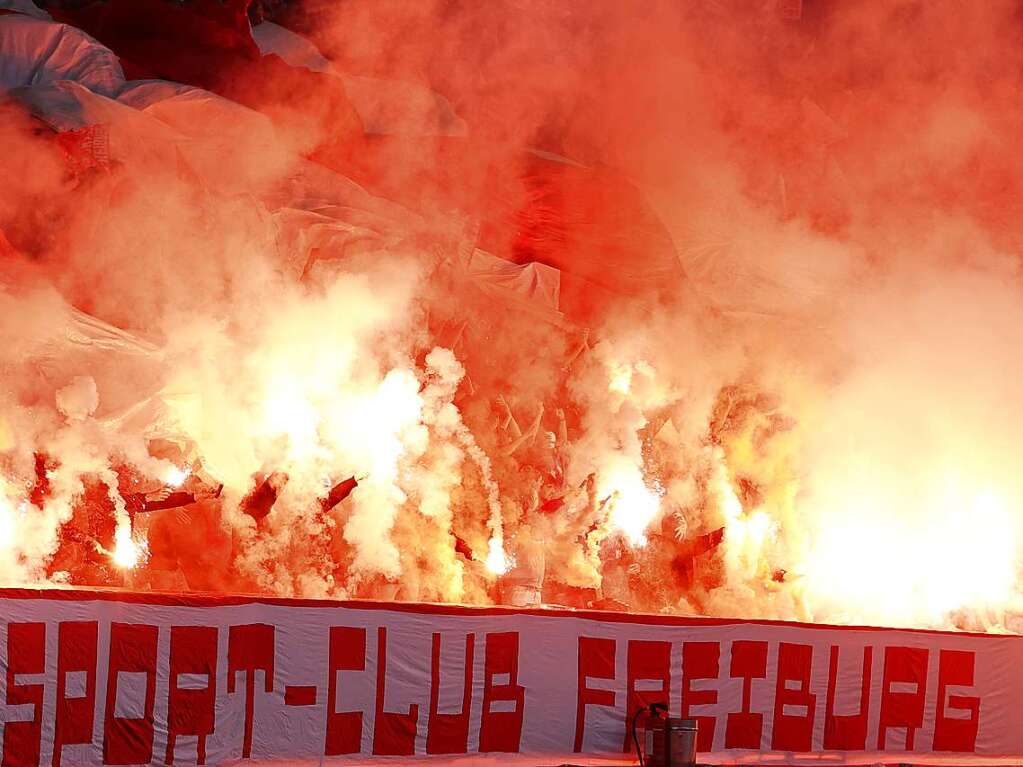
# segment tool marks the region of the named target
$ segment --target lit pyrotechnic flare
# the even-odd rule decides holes
[[[667,395],[666,382],[658,377],[657,371],[651,364],[642,359],[629,361],[618,358],[610,345],[599,346],[599,354],[603,357],[608,390],[621,401],[629,401],[642,406],[647,406],[663,402]]]
[[[488,571],[496,575],[502,575],[506,573],[509,568],[509,563],[508,558],[504,549],[503,542],[495,537],[490,540],[488,554],[485,561],[485,565]]]
[[[631,545],[642,546],[646,544],[645,530],[659,513],[661,498],[656,492],[647,487],[639,467],[633,465],[622,456],[618,462],[604,471],[599,480],[598,495],[608,506],[612,526],[623,533]]]
[[[191,474],[191,470],[187,467],[183,469],[173,465],[165,474],[164,480],[167,486],[177,488],[181,486],[188,478]]]
[[[632,384],[633,370],[629,365],[618,362],[608,362],[609,383],[608,387],[610,391],[614,392],[621,395],[627,395],[631,392]]]
[[[1000,496],[987,490],[972,495],[947,487],[928,498],[915,498],[907,493],[902,503],[906,508],[914,501],[930,511],[925,515],[902,514],[891,498],[900,499],[898,492],[889,490],[888,495],[866,491],[851,494],[846,504],[834,502],[827,516],[820,514],[811,551],[805,562],[808,590],[815,606],[829,615],[838,611],[840,620],[852,617],[880,623],[941,625],[954,610],[1005,606],[1013,594],[1020,557],[1017,521]]]
[[[716,466],[715,485],[725,525],[725,561],[731,572],[748,578],[754,576],[762,561],[764,546],[777,531],[777,525],[768,513],[760,509],[746,512],[731,483],[725,464],[721,462]]]
[[[115,532],[115,545],[112,557],[113,562],[119,567],[123,569],[132,569],[138,564],[140,557],[140,553],[139,548],[131,536],[130,525],[119,525]]]

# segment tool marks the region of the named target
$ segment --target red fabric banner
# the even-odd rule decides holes
[[[403,763],[609,763],[626,760],[630,716],[641,706],[663,701],[672,713],[698,718],[700,761],[709,763],[854,764],[1018,764],[1023,757],[1023,730],[1016,725],[1016,709],[1023,696],[1023,637],[603,613],[225,597],[165,596],[115,592],[0,590],[1,723],[4,732],[0,766],[170,764],[356,764],[384,757]]]

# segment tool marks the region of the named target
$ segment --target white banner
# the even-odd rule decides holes
[[[389,762],[538,763],[623,761],[630,717],[640,705],[663,700],[674,714],[698,718],[701,762],[809,764],[813,763],[1018,764],[1023,758],[1023,729],[1016,718],[1023,699],[1023,637],[556,611],[159,595],[57,590],[53,591],[0,591],[0,653],[6,674],[0,675],[3,767],[46,766],[280,763],[284,764],[359,763],[390,756]]]

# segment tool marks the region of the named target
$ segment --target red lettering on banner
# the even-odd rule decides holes
[[[975,653],[967,651],[941,650],[939,654],[937,709],[933,742],[933,751],[975,753],[979,724],[980,698],[975,696],[949,695],[948,688],[953,685],[972,686],[974,682]],[[968,712],[968,718],[952,718],[945,713],[949,709]]]
[[[373,750],[374,755],[408,756],[414,754],[419,710],[418,704],[410,704],[407,713],[384,712],[385,697],[387,629],[379,626],[378,633],[376,705]]]
[[[782,642],[779,646],[778,665],[771,749],[793,752],[809,752],[812,747],[813,728],[815,716],[816,696],[810,692],[810,685],[813,655],[813,647],[809,645],[794,644]],[[797,707],[805,710],[802,714],[786,713],[786,707]],[[798,682],[798,688],[792,688],[791,682]]]
[[[337,680],[339,671],[364,671],[366,666],[366,630],[361,628],[331,627],[329,634],[329,661],[328,665],[329,679],[328,684],[325,755],[330,756],[356,753],[360,752],[363,726],[363,713],[359,711],[337,712],[336,707],[338,684]]]
[[[44,690],[43,684],[16,684],[15,676],[23,674],[42,674],[45,670],[45,642],[46,626],[42,623],[12,623],[8,625],[6,682],[7,683],[7,706],[32,706],[31,719],[5,720],[2,767],[35,767],[39,764],[41,741],[42,713]]]
[[[127,765],[148,764],[152,758],[154,732],[153,713],[155,699],[157,646],[159,630],[157,626],[112,623],[110,629],[110,642],[106,696],[103,753],[103,763],[109,765]],[[140,716],[122,716],[118,714],[118,700],[137,704],[135,697],[139,690],[130,690],[129,679],[138,679],[139,675],[144,678]]]
[[[611,681],[615,679],[616,640],[579,636],[578,645],[578,667],[576,724],[574,752],[579,753],[582,749],[586,720],[586,706],[591,705],[615,707],[616,695],[613,690],[596,689],[589,687],[588,679],[601,679]]]
[[[887,750],[887,730],[904,728],[906,732],[905,751],[913,750],[916,730],[922,726],[926,699],[927,669],[929,652],[926,648],[888,647],[885,651],[878,734],[878,750]],[[892,689],[895,684],[914,687],[913,691]]]
[[[520,746],[524,708],[524,687],[518,684],[518,667],[519,633],[515,632],[488,633],[486,639],[483,707],[481,721],[479,752],[505,752],[518,753]],[[500,710],[508,708],[511,703],[511,710]],[[501,681],[494,681],[499,676]]]
[[[671,642],[662,641],[629,640],[628,644],[627,659],[627,702],[625,716],[625,734],[622,752],[628,752],[633,748],[629,724],[638,709],[657,703],[670,704],[670,690]],[[647,683],[649,690],[640,689],[639,683]]]
[[[60,622],[58,632],[57,690],[52,766],[57,767],[61,764],[63,745],[92,744],[95,719],[98,621],[85,622]],[[84,675],[84,686],[69,690],[68,674]]]
[[[743,679],[742,706],[740,711],[727,714],[725,741],[725,749],[760,749],[763,725],[763,714],[751,711],[753,680],[766,678],[768,643],[761,641],[734,641],[732,645],[730,676],[734,679],[739,678]]]
[[[716,722],[715,716],[693,716],[691,710],[693,706],[704,705],[712,705],[718,703],[718,694],[716,690],[693,690],[692,683],[698,680],[717,679],[720,671],[720,645],[716,642],[684,642],[683,647],[682,686],[682,718],[695,718],[698,724],[697,749],[705,752],[713,750],[713,745]]]
[[[428,754],[463,754],[467,752],[469,721],[472,699],[474,652],[475,635],[471,633],[465,634],[465,657],[463,671],[463,691],[461,711],[455,714],[439,714],[440,669],[441,655],[441,633],[434,633],[432,640],[431,681],[431,696],[426,749]]]
[[[242,758],[250,758],[251,754],[254,717],[255,673],[261,670],[264,676],[264,692],[269,693],[273,691],[275,660],[275,626],[267,624],[231,625],[229,632],[227,692],[233,695],[236,691],[236,674],[242,672],[245,676],[245,714]]]
[[[671,702],[671,713],[699,720],[699,752],[761,754],[761,760],[809,765],[813,761],[911,761],[928,754],[939,761],[991,759],[1008,763],[1022,757],[1011,722],[994,709],[1017,693],[1020,680],[1005,672],[1021,649],[1001,639],[924,632],[728,622],[589,615],[582,633],[573,614],[463,610],[451,607],[380,606],[370,628],[329,627],[348,613],[315,601],[287,603],[192,597],[170,600],[142,595],[14,592],[0,593],[7,612],[23,622],[5,624],[0,653],[6,687],[0,694],[0,767],[69,767],[94,760],[105,765],[206,764],[259,757],[280,763],[312,758],[321,745],[291,731],[309,724],[325,728],[324,759],[384,758],[411,761],[416,753],[442,759],[479,751],[480,758],[562,763],[571,743],[578,761],[610,759],[622,744],[622,717],[654,702]],[[264,609],[296,632],[278,636],[274,625],[231,626]],[[275,683],[277,639],[298,657],[279,686]],[[308,669],[328,639],[330,684]],[[217,718],[220,703],[235,716],[230,734]],[[525,686],[539,709],[525,718]],[[561,740],[549,737],[548,720],[561,722]],[[376,684],[374,700],[362,699],[365,684]],[[576,668],[576,701],[571,700],[571,666]],[[112,616],[131,615],[135,623],[110,623]],[[220,687],[217,674],[228,674],[228,691]]]
[[[825,750],[849,751],[866,749],[868,718],[870,703],[870,690],[872,663],[872,647],[864,647],[860,679],[861,684],[859,710],[857,714],[839,715],[834,714],[839,664],[839,646],[832,646],[830,652],[830,666],[827,692],[823,744]]]
[[[165,764],[170,765],[174,763],[175,744],[177,736],[197,736],[196,750],[198,766],[206,763],[206,738],[214,732],[216,693],[218,643],[218,629],[214,627],[173,626],[171,630],[169,668],[169,684],[167,720],[168,736]],[[197,688],[193,687],[185,688],[180,686],[182,674],[205,676],[205,687]]]

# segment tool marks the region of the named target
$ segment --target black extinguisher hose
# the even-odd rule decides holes
[[[640,748],[637,733],[637,722],[639,716],[647,710],[656,721],[661,721],[658,716],[658,712],[663,711],[667,716],[668,708],[666,703],[661,702],[657,703],[653,703],[646,707],[641,706],[635,712],[632,718],[631,731],[632,737],[640,767],[645,767],[642,752]]]
[[[642,751],[639,744],[637,732],[637,722],[638,718],[647,708],[640,706],[634,713],[632,717],[631,728],[632,737],[640,767],[644,767],[643,756]]]

